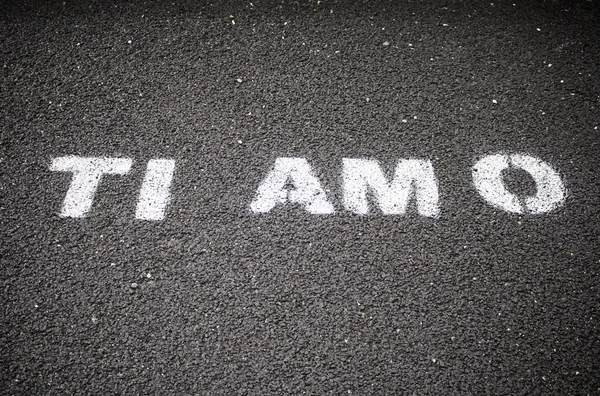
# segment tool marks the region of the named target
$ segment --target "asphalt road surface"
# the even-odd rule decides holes
[[[395,2],[305,1],[278,3],[258,1],[187,3],[64,2],[3,6],[0,16],[0,169],[1,394],[208,394],[591,395],[600,393],[600,153],[600,12],[596,1],[399,1]]]

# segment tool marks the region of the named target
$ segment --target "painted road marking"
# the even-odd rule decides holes
[[[346,210],[361,215],[370,213],[369,192],[373,193],[377,205],[384,215],[405,215],[411,199],[415,201],[418,213],[423,216],[437,218],[440,212],[438,184],[432,164],[430,160],[402,159],[398,161],[391,182],[387,179],[377,160],[344,158],[342,162],[343,204]],[[528,154],[494,154],[483,157],[472,168],[473,183],[481,196],[493,206],[511,213],[541,214],[554,210],[564,204],[567,193],[560,176],[549,164]],[[277,157],[274,166],[260,184],[249,208],[253,213],[267,213],[276,207],[289,203],[301,205],[310,214],[334,214],[335,210],[306,158]],[[73,176],[64,200],[60,217],[83,218],[90,212],[99,183],[104,175],[124,175],[129,172],[133,161],[128,158],[111,158],[66,156],[53,159],[49,170],[61,172],[71,172]],[[170,189],[176,164],[173,159],[150,159],[140,192],[135,215],[137,219],[157,221],[163,220],[170,201]],[[536,192],[534,196],[519,197],[508,190],[503,179],[503,171],[512,167],[521,169],[530,174],[536,185]]]
[[[475,164],[472,174],[475,187],[485,200],[494,206],[509,212],[539,214],[551,211],[562,205],[566,196],[566,191],[563,183],[559,175],[551,166],[539,159],[526,154],[496,154],[484,157]],[[503,180],[502,171],[512,166],[527,171],[531,175],[536,184],[537,191],[535,196],[526,197],[522,200],[507,189]]]
[[[60,215],[63,217],[68,217],[79,218],[84,217],[88,213],[92,206],[95,193],[104,174],[115,175],[123,175],[128,173],[132,164],[132,160],[127,158],[104,158],[68,156],[64,157],[55,158],[50,166],[50,171],[69,172],[74,173],[64,201]]]
[[[168,159],[153,159],[148,162],[147,169],[141,189],[136,211],[136,218],[146,220],[160,220],[164,219],[166,209],[170,199],[170,187],[172,180],[175,167],[175,161]]]
[[[419,214],[428,217],[437,217],[439,213],[438,198],[438,185],[431,162],[422,160],[406,159],[398,161],[392,181],[388,182],[379,164],[376,160],[344,158],[343,163],[343,183],[344,205],[346,209],[354,213],[365,215],[369,212],[369,207],[367,195],[369,190],[373,192],[382,213],[390,215],[404,215],[410,199],[414,195]]]
[[[267,213],[276,206],[285,204],[289,201],[303,206],[305,210],[312,214],[331,214],[335,212],[333,206],[328,200],[326,195],[318,179],[314,174],[310,166],[305,158],[277,158],[274,167],[263,181],[258,188],[256,195],[250,206],[251,211],[255,213]],[[295,189],[289,191],[284,188],[289,181]]]

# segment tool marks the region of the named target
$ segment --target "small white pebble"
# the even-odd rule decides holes
[[[498,103],[496,99],[494,99],[491,101],[495,104],[497,104]]]
[[[405,119],[402,120],[403,123],[407,123],[407,120]]]
[[[538,32],[542,30],[540,28],[536,28],[536,29]]]
[[[551,62],[549,65],[548,63],[548,67],[552,67],[552,66]]]
[[[128,40],[128,44],[131,44],[132,42],[132,40]]]
[[[239,78],[235,80],[239,83],[242,83],[243,80],[240,78]]]
[[[445,23],[443,24],[441,25],[445,27],[449,26],[447,23]]]
[[[383,44],[383,46],[388,46],[391,44],[387,41],[386,40]]]
[[[238,142],[237,140],[238,144],[242,144],[243,143],[242,140],[238,140]]]

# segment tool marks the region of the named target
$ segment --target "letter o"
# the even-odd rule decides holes
[[[492,205],[508,212],[539,214],[551,211],[562,205],[566,196],[566,190],[558,173],[549,165],[543,161],[527,154],[495,154],[484,157],[473,166],[472,173],[474,185],[483,198]],[[521,198],[507,190],[503,180],[502,171],[511,167],[521,169],[530,174],[536,184],[537,191],[535,195]]]

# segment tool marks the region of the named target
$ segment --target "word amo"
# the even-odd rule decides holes
[[[438,183],[431,161],[416,159],[398,159],[392,180],[388,180],[377,160],[346,158],[342,159],[343,205],[346,210],[363,216],[370,212],[369,197],[373,196],[375,203],[384,215],[405,215],[410,202],[414,200],[417,212],[423,216],[435,218],[440,214]],[[513,213],[542,214],[556,209],[564,203],[566,191],[559,174],[546,162],[527,154],[507,154],[501,153],[482,157],[472,168],[473,184],[480,195],[490,204],[502,210]],[[255,213],[267,213],[276,207],[290,203],[301,206],[309,213],[324,215],[336,213],[310,163],[304,158],[279,157],[258,187],[254,198],[248,207]],[[69,172],[73,174],[70,186],[66,194],[60,215],[64,217],[83,218],[89,213],[99,184],[104,175],[126,175],[131,168],[132,160],[128,158],[111,158],[66,156],[53,159],[50,171]],[[144,220],[163,220],[170,200],[170,189],[175,169],[175,159],[152,159],[148,163],[138,200],[135,217]],[[536,194],[520,198],[506,187],[502,172],[511,168],[518,168],[528,173],[536,184]]]

